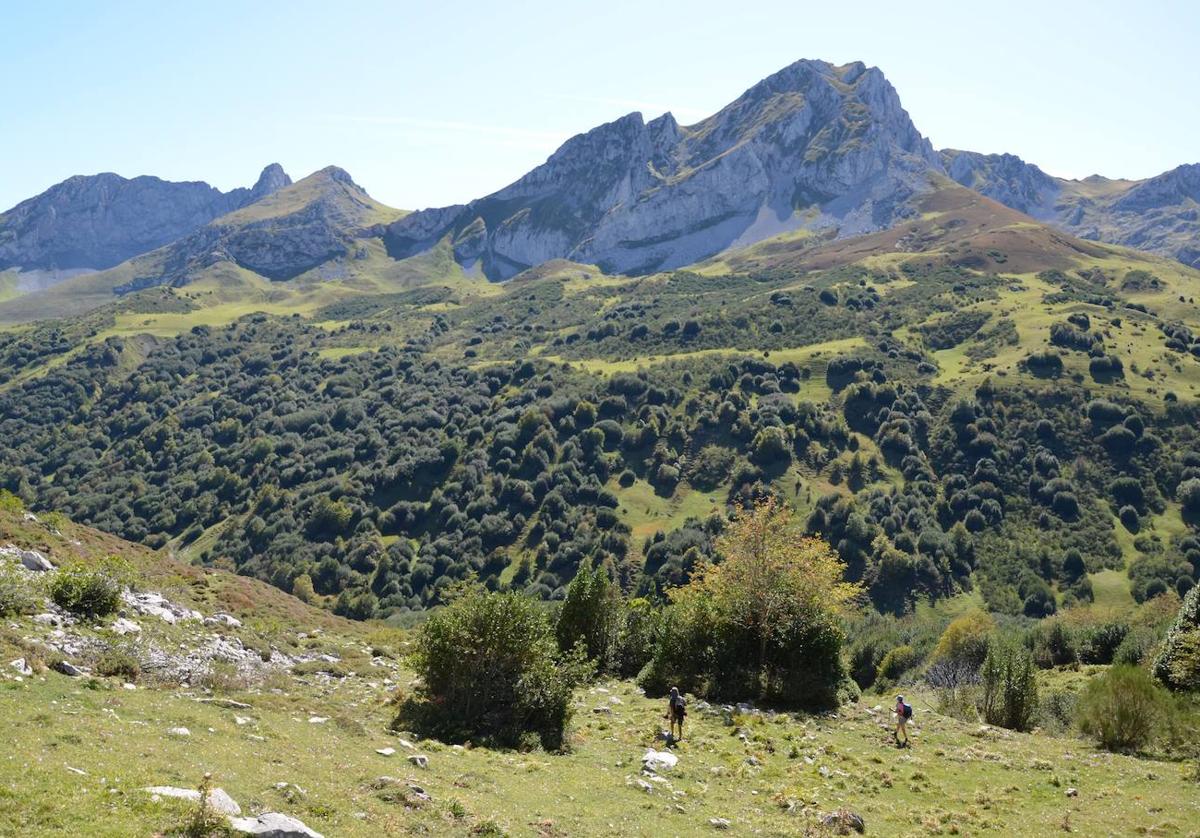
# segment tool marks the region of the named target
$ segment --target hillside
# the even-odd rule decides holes
[[[259,285],[286,280],[337,282],[359,274],[355,262],[361,263],[373,277],[385,277],[396,270],[377,270],[373,251],[382,251],[378,241],[383,225],[403,215],[374,201],[341,168],[329,167],[223,215],[159,249],[134,258],[108,270],[64,281],[41,293],[28,294],[0,305],[0,320],[19,321],[91,310],[130,292],[157,286],[201,285],[207,280],[214,281],[227,297],[238,297],[237,285]],[[221,277],[231,274],[245,278],[231,282]]]
[[[989,155],[948,150],[941,152],[948,174],[960,183],[1031,216],[1050,223],[1082,238],[1124,245],[1178,260],[1193,267],[1200,267],[1200,223],[1197,212],[1200,201],[1200,164],[1184,165],[1149,179],[1139,180],[1118,180],[1095,175],[1080,181],[1051,177],[1014,155]]]
[[[526,753],[449,745],[392,728],[394,696],[411,688],[400,634],[332,618],[251,580],[192,568],[52,515],[38,519],[10,510],[0,512],[0,544],[39,550],[60,566],[116,553],[132,562],[141,599],[160,592],[177,608],[196,608],[208,619],[166,619],[131,607],[127,616],[96,627],[52,609],[43,616],[6,618],[0,641],[6,664],[0,674],[0,705],[14,757],[0,763],[0,831],[22,835],[156,833],[184,828],[197,806],[146,788],[195,789],[207,772],[246,819],[277,811],[326,836],[426,833],[454,835],[604,835],[701,834],[724,827],[736,834],[834,834],[820,827],[821,816],[845,808],[863,817],[869,834],[1056,833],[1105,834],[1117,819],[1127,831],[1188,835],[1199,813],[1185,764],[1099,753],[1076,739],[1017,733],[942,716],[927,693],[915,697],[914,748],[898,752],[888,742],[887,698],[869,696],[830,715],[805,716],[695,703],[685,739],[674,747],[675,767],[644,772],[641,761],[661,723],[661,705],[625,681],[603,681],[578,692],[568,753]],[[141,673],[65,675],[55,669],[64,658],[87,670],[113,665],[121,654],[142,661]],[[170,649],[169,667],[156,669],[157,648]],[[416,754],[426,757],[425,768],[409,763]],[[1051,671],[1047,685],[1065,677]]]
[[[148,176],[127,179],[112,173],[73,177],[0,214],[0,270],[15,268],[28,275],[21,279],[35,291],[40,273],[52,278],[65,272],[102,270],[174,241],[222,215],[257,201],[292,182],[277,163],[265,168],[254,186],[224,193],[202,182],[175,183]]]
[[[500,287],[453,278],[407,290],[272,302],[213,304],[218,284],[143,291],[89,316],[10,331],[0,349],[4,485],[38,507],[58,509],[133,540],[172,546],[190,559],[229,566],[289,590],[303,574],[345,614],[390,616],[436,604],[445,583],[471,575],[553,599],[561,593],[585,555],[610,558],[628,589],[655,593],[682,580],[710,547],[714,513],[767,492],[783,493],[870,587],[878,607],[894,611],[980,585],[989,608],[1034,614],[1098,594],[1129,604],[1162,587],[1181,590],[1196,573],[1194,534],[1179,488],[1197,474],[1195,400],[1200,381],[1198,274],[1174,262],[1066,236],[934,175],[906,225],[850,239],[788,234],[679,271],[628,280],[561,262]],[[1088,578],[1063,573],[1063,556],[1073,549],[1086,555]],[[893,547],[909,560],[897,569]]]

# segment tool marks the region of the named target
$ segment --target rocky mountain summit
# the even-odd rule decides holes
[[[263,170],[257,182],[251,188],[239,188],[225,193],[203,182],[172,182],[149,176],[128,179],[112,173],[72,177],[0,215],[0,269],[57,271],[77,269],[102,270],[176,240],[223,215],[260,200],[291,184],[291,180],[279,164],[271,164]]]
[[[228,261],[273,280],[287,280],[330,260],[351,255],[358,238],[382,233],[382,221],[393,219],[397,213],[377,203],[343,170],[332,165],[203,226],[136,265],[133,279],[114,288],[119,293],[157,285],[184,284],[192,273],[216,262]]]
[[[1011,154],[982,154],[947,149],[940,153],[948,174],[961,184],[1031,216],[1051,224],[1081,238],[1119,244],[1173,258],[1191,266],[1200,266],[1200,164],[1184,165],[1155,177],[1140,181],[1111,179],[1096,175],[1079,181],[1051,177],[1037,167]]]
[[[457,262],[499,281],[553,257],[598,264],[608,272],[641,273],[686,265],[727,248],[803,227],[847,236],[888,227],[911,212],[908,199],[928,188],[924,173],[941,167],[937,155],[911,122],[892,86],[879,70],[859,63],[838,66],[804,59],[763,80],[716,114],[692,126],[680,126],[669,113],[647,123],[637,112],[570,139],[543,164],[503,190],[469,204],[417,212],[390,226],[386,239],[392,256],[403,259],[450,238]]]

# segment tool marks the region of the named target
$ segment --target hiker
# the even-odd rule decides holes
[[[896,705],[894,711],[897,717],[897,725],[894,734],[894,738],[898,747],[909,747],[910,744],[906,726],[908,721],[912,716],[912,706],[906,703],[902,695],[896,696]],[[902,732],[904,736],[903,741],[899,738]]]
[[[678,687],[671,687],[668,709],[665,718],[669,718],[670,726],[668,740],[677,741],[682,739],[684,719],[686,715],[686,703],[679,691]],[[676,726],[678,726],[678,737],[675,737]]]

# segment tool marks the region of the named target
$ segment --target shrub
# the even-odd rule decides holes
[[[6,561],[0,561],[0,617],[31,613],[37,609],[41,596],[39,580],[30,574]]]
[[[1173,690],[1200,689],[1200,588],[1192,588],[1184,599],[1174,623],[1168,631],[1160,652],[1153,663],[1153,673],[1156,678]]]
[[[775,704],[816,708],[836,706],[844,690],[857,691],[847,677],[841,659],[842,633],[838,620],[844,605],[859,593],[859,587],[842,582],[844,565],[828,545],[816,539],[798,536],[792,511],[770,498],[753,510],[739,510],[717,542],[717,552],[724,557],[720,564],[701,567],[686,586],[672,591],[672,602],[666,611],[655,654],[638,679],[648,691],[659,691],[672,684],[710,698],[758,699]]]
[[[908,671],[917,665],[920,661],[920,656],[914,648],[905,644],[891,650],[885,655],[879,665],[875,680],[875,684],[881,689],[885,688],[885,684],[895,683]]]
[[[660,611],[648,599],[638,598],[629,602],[624,612],[620,635],[618,642],[617,671],[622,677],[635,677],[652,657],[655,646],[658,640],[658,632],[661,620]]]
[[[1136,666],[1143,665],[1158,646],[1158,635],[1152,628],[1144,626],[1137,626],[1128,632],[1114,653],[1112,664]]]
[[[104,652],[96,663],[95,670],[98,675],[109,677],[119,677],[129,682],[136,681],[141,673],[140,665],[136,657],[130,650],[119,647],[111,647]]]
[[[1015,730],[1029,730],[1032,726],[1038,707],[1038,694],[1034,661],[1029,651],[1023,647],[1008,643],[994,643],[989,645],[988,652],[980,671],[981,683],[981,713],[987,723]]]
[[[1163,716],[1166,706],[1164,692],[1142,668],[1118,665],[1091,680],[1084,689],[1078,702],[1078,720],[1080,728],[1084,733],[1095,738],[1102,747],[1111,751],[1131,751],[1143,748],[1151,741],[1157,724]]]
[[[1078,659],[1075,636],[1060,618],[1043,622],[1036,627],[1029,639],[1034,659],[1038,666],[1045,668],[1075,663]]]
[[[448,606],[434,613],[426,622],[417,640],[412,664],[422,680],[420,705],[407,704],[397,722],[408,717],[440,736],[457,742],[471,737],[490,738],[505,746],[521,745],[529,733],[537,737],[545,749],[561,748],[571,713],[572,689],[591,675],[592,667],[579,649],[560,655],[551,623],[535,600],[517,593],[492,593],[476,586],[457,593]]]
[[[1181,504],[1184,512],[1194,515],[1200,515],[1200,478],[1191,478],[1181,483],[1177,490],[1177,498]]]
[[[1111,664],[1117,651],[1123,644],[1129,632],[1129,626],[1123,622],[1113,621],[1085,627],[1078,632],[1078,655],[1081,662],[1087,664]]]
[[[108,557],[95,566],[78,564],[61,569],[50,582],[49,590],[51,599],[59,606],[78,615],[90,618],[106,617],[116,611],[120,604],[122,591],[127,585],[131,575],[129,567],[124,561],[116,557]]]
[[[973,669],[978,669],[982,664],[987,654],[990,637],[995,628],[995,623],[991,616],[981,611],[972,611],[953,620],[947,627],[938,641],[931,658],[934,662],[944,662],[961,663]]]
[[[581,644],[588,659],[595,662],[599,671],[609,672],[615,669],[619,638],[624,621],[624,606],[619,589],[611,580],[606,568],[584,564],[579,569],[569,586],[556,626],[556,635],[560,650],[567,653],[577,644]]]

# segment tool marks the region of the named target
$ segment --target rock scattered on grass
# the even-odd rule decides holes
[[[226,791],[220,788],[213,788],[208,792],[207,805],[212,811],[229,816],[237,816],[241,814],[241,808]],[[201,795],[200,790],[166,786],[153,786],[142,789],[145,792],[151,794],[153,799],[165,797],[195,802],[200,801]]]
[[[656,751],[650,748],[642,757],[643,768],[659,773],[673,769],[678,764],[678,757],[669,752],[661,751]]]
[[[825,815],[821,819],[822,824],[832,829],[837,835],[848,835],[852,831],[862,834],[865,830],[865,822],[861,815],[844,808]]]
[[[408,762],[419,768],[424,769],[428,768],[428,757],[423,754],[415,754],[408,757]]]
[[[389,747],[384,748],[376,749],[376,753],[381,755],[385,757],[391,757],[396,753],[396,749]]]
[[[186,727],[180,726],[168,729],[167,735],[176,738],[187,738],[191,736],[191,731]]]
[[[314,831],[298,819],[279,813],[265,813],[253,818],[231,818],[229,824],[234,832],[266,838],[324,838],[321,834]]]

